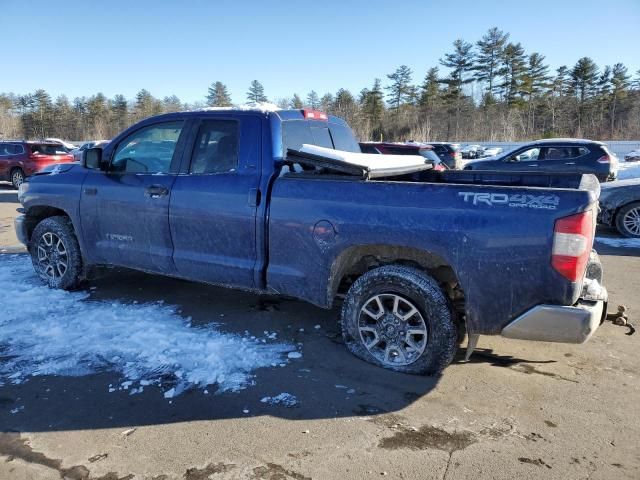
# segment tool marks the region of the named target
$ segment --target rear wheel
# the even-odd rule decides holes
[[[24,172],[19,168],[15,168],[11,173],[10,177],[12,185],[14,186],[17,190],[24,181]]]
[[[348,349],[355,355],[371,363],[393,370],[414,374],[438,374],[453,360],[457,346],[457,330],[448,300],[436,281],[420,270],[409,267],[389,265],[377,268],[366,273],[353,283],[347,294],[342,311],[342,333]]]
[[[35,228],[31,237],[29,248],[34,268],[39,277],[48,285],[53,288],[58,288],[69,290],[76,288],[79,284],[82,270],[82,262],[80,248],[72,225],[69,219],[63,216],[56,216],[42,220]]]
[[[618,231],[624,236],[634,238],[640,238],[640,202],[633,202],[621,208],[616,216],[616,226]]]

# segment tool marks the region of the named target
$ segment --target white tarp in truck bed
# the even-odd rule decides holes
[[[299,150],[290,150],[289,154],[300,158],[301,164],[306,158],[308,164],[330,168],[348,173],[359,174],[367,178],[377,178],[401,175],[426,170],[434,168],[432,163],[420,155],[390,155],[355,153],[331,149],[307,144],[303,144]]]

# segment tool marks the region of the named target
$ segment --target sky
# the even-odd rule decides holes
[[[580,57],[589,56],[600,66],[623,62],[633,74],[640,68],[640,0],[469,1],[369,0],[365,1],[217,0],[133,0],[81,1],[0,0],[0,23],[4,44],[2,60],[19,68],[4,70],[0,76],[0,92],[28,93],[42,87],[54,97],[65,93],[70,99],[102,92],[109,97],[120,93],[131,99],[143,87],[159,98],[175,94],[184,102],[203,101],[210,83],[220,80],[227,85],[234,101],[243,103],[251,80],[258,79],[271,101],[297,93],[303,97],[310,91],[335,93],[341,86],[356,94],[379,77],[387,84],[386,76],[404,63],[414,71],[413,82],[419,84],[429,67],[436,66],[458,37],[474,43],[493,25],[511,34],[511,40],[521,42],[526,51],[542,53],[552,68],[574,64]]]

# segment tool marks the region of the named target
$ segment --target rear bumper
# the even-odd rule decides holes
[[[526,312],[502,329],[502,336],[514,339],[567,343],[584,343],[590,338],[602,322],[603,316],[606,312],[605,300],[591,301],[580,300],[573,306],[539,305]]]
[[[524,313],[503,328],[501,334],[508,338],[528,340],[567,343],[584,343],[590,338],[603,321],[606,315],[608,298],[608,292],[601,284],[603,275],[601,262],[596,252],[592,250],[587,267],[579,300],[573,306],[553,305],[537,305]]]
[[[15,218],[14,223],[17,238],[20,242],[26,246],[28,245],[28,234],[26,222],[26,215],[20,215]]]

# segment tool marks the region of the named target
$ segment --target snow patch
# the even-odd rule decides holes
[[[35,275],[28,256],[0,256],[0,290],[3,294],[2,309],[4,314],[0,316],[0,351],[4,358],[0,365],[0,385],[7,383],[18,384],[32,377],[45,375],[82,376],[105,371],[117,372],[123,378],[117,384],[109,386],[109,391],[128,390],[130,394],[142,393],[142,387],[153,384],[165,388],[164,398],[173,398],[189,388],[202,388],[216,383],[218,391],[236,391],[252,384],[253,370],[283,363],[285,355],[295,347],[281,343],[263,343],[255,339],[220,332],[212,325],[196,327],[190,325],[190,319],[178,315],[176,307],[159,303],[129,304],[118,301],[92,301],[86,292],[68,292],[47,288]]]
[[[192,111],[200,111],[204,112],[211,111],[256,111],[264,113],[272,112],[276,112],[282,110],[281,108],[276,105],[272,103],[266,102],[251,102],[249,103],[236,105],[228,107],[206,107]]]
[[[599,237],[599,236],[595,238],[597,242],[614,247],[623,248],[640,248],[640,239],[626,238],[621,238]]]
[[[271,405],[282,405],[289,408],[298,405],[297,397],[289,393],[283,392],[276,396],[272,397],[268,396],[261,399],[261,402]]]
[[[618,162],[618,174],[617,179],[622,180],[636,178],[640,178],[640,162]]]

